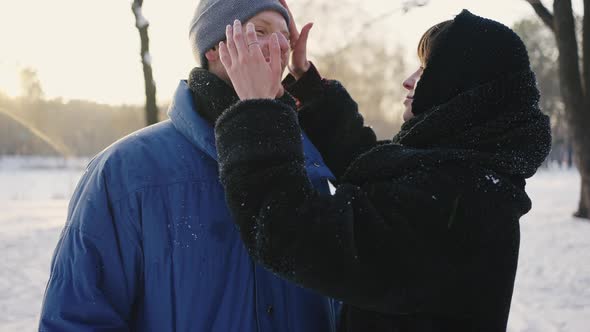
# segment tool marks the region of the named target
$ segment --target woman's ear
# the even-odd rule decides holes
[[[206,52],[205,55],[206,58],[209,63],[219,61],[219,50],[217,46],[214,47]]]

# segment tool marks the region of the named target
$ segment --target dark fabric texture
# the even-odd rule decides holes
[[[311,61],[309,70],[302,75],[298,80],[290,74],[283,80],[283,87],[295,98],[299,101],[301,105],[307,102],[320,98],[324,95],[324,86],[323,88],[324,81],[314,64]]]
[[[309,130],[311,138],[315,145],[321,152],[324,160],[336,178],[335,182],[340,184],[340,179],[350,163],[362,153],[378,144],[376,136],[372,129],[364,126],[364,119],[358,111],[358,105],[338,81],[324,79],[322,82],[323,92],[314,94],[314,98],[307,98],[298,111],[300,124],[305,131]],[[329,117],[330,121],[324,121]]]
[[[188,85],[192,93],[195,108],[199,114],[206,119],[209,123],[214,124],[221,114],[232,105],[239,101],[239,98],[232,86],[231,86],[214,74],[205,69],[196,66],[189,74]],[[285,93],[279,100],[291,106],[295,106],[295,101],[290,94]]]
[[[239,98],[232,87],[217,76],[205,69],[197,67],[190,72],[188,80],[188,85],[193,95],[193,98],[197,112],[210,123],[214,123],[224,110],[239,100]]]
[[[467,10],[463,10],[460,14],[456,16],[448,30],[442,33],[435,49],[433,49],[427,65],[416,88],[412,105],[414,114],[420,114],[448,101],[455,96],[492,80],[500,79],[504,75],[529,69],[529,61],[526,47],[515,32],[498,22],[474,15]]]
[[[345,302],[341,323],[341,331],[415,331],[426,332],[459,331],[506,331],[519,251],[519,218],[530,210],[531,202],[525,191],[525,179],[533,175],[549,152],[551,139],[548,119],[538,108],[539,95],[533,73],[528,68],[528,60],[522,59],[524,69],[503,73],[459,92],[445,102],[436,104],[407,123],[391,141],[377,142],[374,133],[364,125],[356,104],[338,82],[323,80],[323,91],[315,98],[304,103],[298,113],[291,107],[278,101],[254,100],[236,103],[217,120],[216,129],[221,181],[225,189],[227,201],[251,256],[278,275]],[[333,196],[322,195],[312,189],[303,169],[299,124],[310,137],[337,178],[339,184]],[[429,75],[445,75],[444,60],[433,62]],[[471,18],[479,25],[480,19],[464,11],[460,19]],[[474,71],[487,78],[487,68],[473,67]],[[462,29],[457,34],[448,38],[461,38]]]

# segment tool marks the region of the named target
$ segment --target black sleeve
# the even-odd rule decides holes
[[[398,313],[416,311],[421,299],[410,289],[419,289],[426,294],[432,289],[418,282],[416,276],[430,274],[428,280],[441,280],[445,278],[432,278],[431,271],[422,271],[422,266],[437,267],[437,262],[427,261],[423,244],[409,220],[386,201],[387,213],[379,212],[370,198],[372,190],[383,197],[379,187],[363,188],[350,184],[341,184],[333,196],[320,194],[312,188],[305,171],[300,132],[295,111],[279,101],[251,100],[238,103],[223,114],[216,124],[216,137],[219,159],[221,181],[225,189],[227,202],[251,256],[277,274],[302,285],[361,308],[390,313]],[[429,195],[411,187],[405,189],[400,186],[399,191],[406,190],[414,195],[411,201],[418,205],[431,199]],[[392,186],[385,184],[384,189]]]
[[[287,91],[298,100],[299,108],[298,114],[301,127],[321,153],[326,163],[333,173],[338,181],[352,161],[362,153],[377,145],[375,132],[364,124],[364,119],[358,111],[358,106],[339,81],[323,79],[313,64],[310,69],[300,80],[296,81],[292,76],[288,76],[283,83]]]
[[[290,74],[283,80],[282,84],[286,91],[290,93],[293,97],[297,99],[300,105],[308,103],[318,98],[322,98],[324,94],[324,80],[313,63],[311,63],[310,69],[297,80]]]

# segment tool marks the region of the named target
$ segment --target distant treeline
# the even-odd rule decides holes
[[[116,106],[107,105],[86,101],[75,100],[66,102],[59,100],[30,99],[25,97],[11,98],[0,94],[0,154],[55,154],[51,150],[57,150],[57,154],[67,154],[71,156],[92,156],[120,138],[144,126],[145,119],[143,107],[126,105]]]

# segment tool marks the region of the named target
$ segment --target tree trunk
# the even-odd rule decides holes
[[[578,44],[576,39],[575,26],[571,0],[554,0],[554,21],[555,35],[559,51],[559,73],[563,98],[566,108],[566,116],[573,140],[575,160],[582,179],[581,188],[581,194],[578,210],[574,215],[583,218],[589,218],[590,202],[590,130],[590,110],[584,91],[578,51]],[[586,34],[583,38],[590,38]],[[585,57],[584,61],[588,61],[588,57]]]
[[[583,34],[582,36],[583,40],[582,44],[583,56],[583,73],[586,97],[586,101],[590,107],[590,42],[590,0],[584,0],[584,7],[583,30]],[[587,109],[589,113],[590,110]]]
[[[158,122],[158,110],[156,98],[156,89],[151,63],[151,56],[149,52],[149,37],[148,32],[149,22],[143,17],[142,10],[143,0],[134,0],[132,4],[132,10],[135,17],[136,25],[140,35],[141,45],[141,49],[140,53],[142,61],[145,86],[146,104],[145,108],[146,114],[146,123],[148,126]]]
[[[572,168],[574,164],[573,157],[573,149],[572,144],[568,139],[567,146],[567,151],[566,149],[567,156],[567,168],[570,169]]]
[[[578,209],[574,214],[575,217],[590,219],[590,151],[587,150],[590,146],[590,135],[584,132],[584,137],[575,139],[574,150],[576,164],[581,176],[581,180],[580,199]],[[583,128],[578,128],[579,130]]]
[[[584,104],[584,109],[580,111],[585,119],[584,123],[579,124],[577,129],[585,134],[583,142],[581,139],[580,150],[584,150],[579,162],[579,167],[582,178],[580,202],[578,210],[575,214],[576,217],[590,219],[590,129],[590,41],[590,0],[584,0],[583,34],[582,36],[583,64]]]
[[[575,217],[589,219],[590,217],[589,205],[590,195],[590,177],[586,174],[582,174],[582,180],[580,194],[580,200],[579,204],[578,209],[574,214]]]

